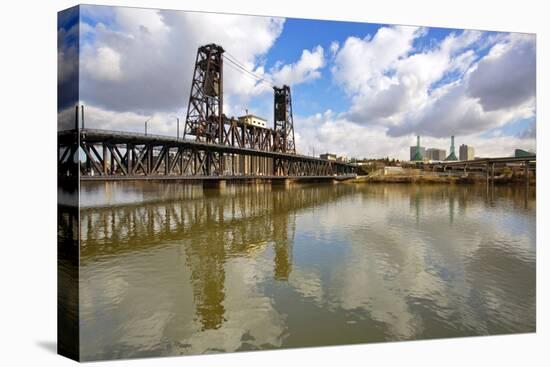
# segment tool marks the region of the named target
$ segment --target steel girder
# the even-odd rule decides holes
[[[60,175],[67,171],[64,167],[75,160],[68,157],[80,156],[80,176],[122,176],[129,177],[152,176],[221,176],[331,176],[352,173],[351,167],[330,161],[305,159],[299,156],[271,157],[263,155],[257,155],[249,151],[241,153],[229,153],[217,150],[213,147],[206,149],[195,146],[152,143],[125,143],[103,142],[80,140],[80,153],[75,153],[73,147],[60,149]]]

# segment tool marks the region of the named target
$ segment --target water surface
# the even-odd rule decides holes
[[[526,332],[535,332],[535,199],[532,193],[526,197],[522,187],[452,186],[313,184],[279,188],[268,185],[230,185],[224,190],[207,190],[189,184],[112,182],[108,183],[81,183],[80,335],[82,359],[88,360],[343,344]]]

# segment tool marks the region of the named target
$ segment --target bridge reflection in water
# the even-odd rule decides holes
[[[228,185],[224,191],[189,185],[145,182],[87,182],[81,186],[80,307],[82,358],[86,360],[294,347],[534,331],[535,319],[535,201],[532,193],[526,209],[522,187],[498,187],[487,197],[485,186],[311,184],[276,187],[269,185]]]
[[[178,185],[167,185],[162,200],[153,200],[137,203],[123,203],[102,207],[90,207],[81,211],[81,258],[84,266],[97,257],[118,257],[137,251],[147,251],[155,246],[176,242],[182,245],[190,275],[197,316],[202,325],[202,330],[219,328],[224,320],[224,309],[225,264],[227,258],[252,255],[262,251],[271,244],[273,248],[273,279],[287,281],[292,269],[292,245],[294,241],[296,212],[335,200],[351,192],[341,186],[323,185],[307,189],[277,188],[270,185],[243,185],[231,186],[223,192],[219,190],[203,190],[200,186]],[[113,185],[102,183],[83,189],[93,192],[100,187],[108,188]]]

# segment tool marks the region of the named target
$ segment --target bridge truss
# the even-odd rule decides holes
[[[250,147],[241,147],[237,144],[233,145],[218,144],[179,139],[172,137],[89,129],[78,129],[58,133],[59,146],[58,157],[59,176],[68,176],[78,171],[81,178],[132,178],[136,179],[173,178],[189,179],[220,178],[234,179],[251,177],[262,178],[297,177],[313,177],[345,176],[354,174],[355,167],[349,164],[294,154],[261,150]]]

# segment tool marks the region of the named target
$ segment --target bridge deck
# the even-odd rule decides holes
[[[113,144],[124,144],[131,143],[135,145],[157,143],[160,145],[169,144],[174,147],[194,147],[198,149],[210,149],[226,153],[245,154],[268,157],[275,157],[296,160],[325,163],[327,160],[311,156],[272,151],[267,151],[250,148],[246,148],[228,145],[204,142],[162,135],[147,134],[97,129],[80,129],[80,139],[83,139],[91,143],[95,142],[100,143],[107,142]],[[74,136],[76,130],[66,130],[58,133],[58,137],[62,139],[66,137],[70,139]],[[336,161],[330,161],[331,164],[342,166],[354,166],[353,164]]]
[[[136,176],[122,176],[118,175],[104,176],[82,176],[79,178],[83,181],[110,181],[133,180],[163,180],[186,181],[238,181],[259,180],[272,181],[290,179],[288,180],[296,181],[334,180],[341,181],[352,179],[356,177],[356,174],[344,174],[346,175],[329,176],[331,175],[319,176],[287,176],[265,175],[226,175],[204,176],[199,175],[193,176],[179,176],[175,175],[171,176],[160,175],[148,176],[144,175]]]
[[[527,162],[532,163],[536,163],[536,154],[531,156],[519,157],[507,157],[487,158],[477,159],[465,161],[447,161],[427,163],[421,163],[422,165],[427,166],[445,166],[449,167],[458,166],[462,167],[466,165],[471,166],[483,166],[488,164],[492,164],[521,163]]]

